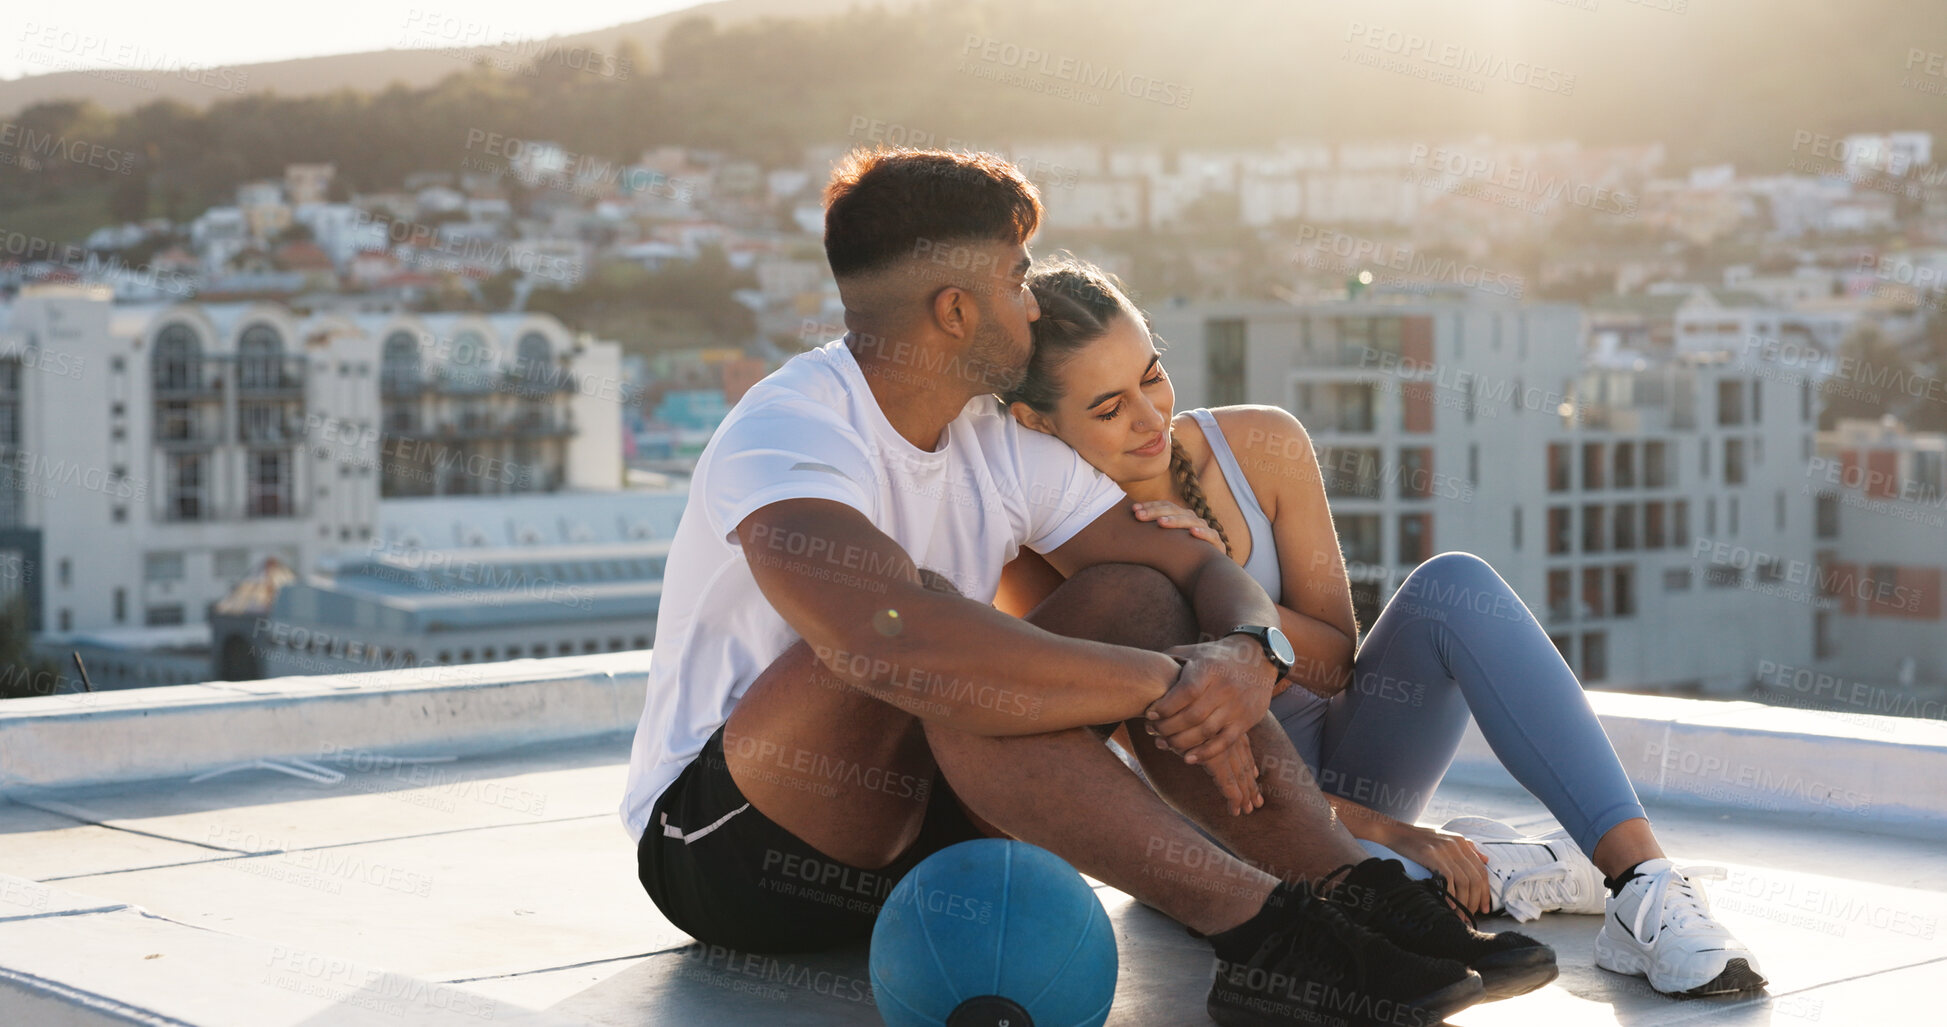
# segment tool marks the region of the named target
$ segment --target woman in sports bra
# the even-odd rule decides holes
[[[1173,413],[1175,395],[1144,316],[1108,273],[1071,257],[1037,266],[1029,280],[1040,307],[1029,374],[1020,389],[1001,397],[1024,426],[1061,438],[1126,490],[1135,516],[1221,546],[1280,605],[1280,626],[1299,656],[1270,706],[1350,832],[1377,855],[1400,859],[1413,876],[1440,875],[1461,906],[1475,912],[1505,911],[1523,921],[1548,910],[1606,915],[1596,942],[1596,964],[1617,972],[1646,976],[1659,992],[1696,995],[1754,990],[1764,985],[1755,957],[1710,915],[1705,896],[1664,856],[1635,793],[1576,678],[1527,607],[1487,563],[1465,552],[1442,553],[1416,567],[1360,641],[1346,572],[1316,456],[1301,424],[1284,409],[1251,405]],[[1501,762],[1564,826],[1537,838],[1484,818],[1461,818],[1438,829],[1415,825],[1452,760],[1471,714]],[[1043,560],[1026,552],[1005,570],[996,606],[1019,617],[1062,580]]]

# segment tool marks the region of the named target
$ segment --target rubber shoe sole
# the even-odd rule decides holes
[[[1560,975],[1554,951],[1546,945],[1535,945],[1491,954],[1467,965],[1483,978],[1485,1001],[1495,1001],[1529,993],[1547,985]]]
[[[1257,995],[1240,990],[1237,994],[1242,1003],[1253,1005],[1220,1003],[1218,992],[1214,988],[1206,1006],[1207,1015],[1221,1027],[1283,1027],[1297,1023],[1343,1027],[1394,1027],[1399,1023],[1435,1024],[1485,999],[1485,985],[1477,972],[1432,993],[1402,1002],[1384,1000],[1370,1004],[1365,1013],[1337,1008],[1343,1006],[1366,1008],[1364,1003],[1304,1002]]]
[[[1752,969],[1745,958],[1733,958],[1727,961],[1725,968],[1709,981],[1686,990],[1668,991],[1657,987],[1649,972],[1649,964],[1640,952],[1614,945],[1605,936],[1598,934],[1595,946],[1595,962],[1598,967],[1612,972],[1649,979],[1652,987],[1660,993],[1681,997],[1700,997],[1758,991],[1769,983],[1763,975]]]

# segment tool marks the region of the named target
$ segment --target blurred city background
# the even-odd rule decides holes
[[[1316,442],[1365,625],[1417,562],[1450,548],[1481,554],[1518,590],[1590,688],[1739,699],[1851,714],[1946,716],[1947,168],[1933,152],[1947,125],[1947,26],[1927,3],[1649,0],[1205,4],[723,0],[634,19],[474,5],[191,17],[171,8],[172,31],[52,5],[6,17],[0,118],[0,694],[14,696],[649,650],[663,566],[693,462],[732,403],[792,354],[842,335],[842,310],[822,255],[819,191],[836,157],[879,144],[992,150],[1037,182],[1048,212],[1034,252],[1068,249],[1122,275],[1165,339],[1180,406],[1261,403],[1290,408]]]

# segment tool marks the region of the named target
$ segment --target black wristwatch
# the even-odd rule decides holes
[[[1285,677],[1295,664],[1296,652],[1282,631],[1275,626],[1253,625],[1240,625],[1225,634],[1245,633],[1252,636],[1259,642],[1266,656],[1277,670],[1279,679]]]

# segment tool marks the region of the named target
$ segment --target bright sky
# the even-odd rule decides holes
[[[189,4],[158,3],[153,0],[94,0],[73,4],[0,0],[0,80],[79,67],[193,68],[385,49],[475,45],[515,39],[535,39],[608,27],[695,5],[701,0],[575,0],[571,3],[536,3],[531,0],[334,0],[315,4],[269,5],[259,0],[191,0]]]

